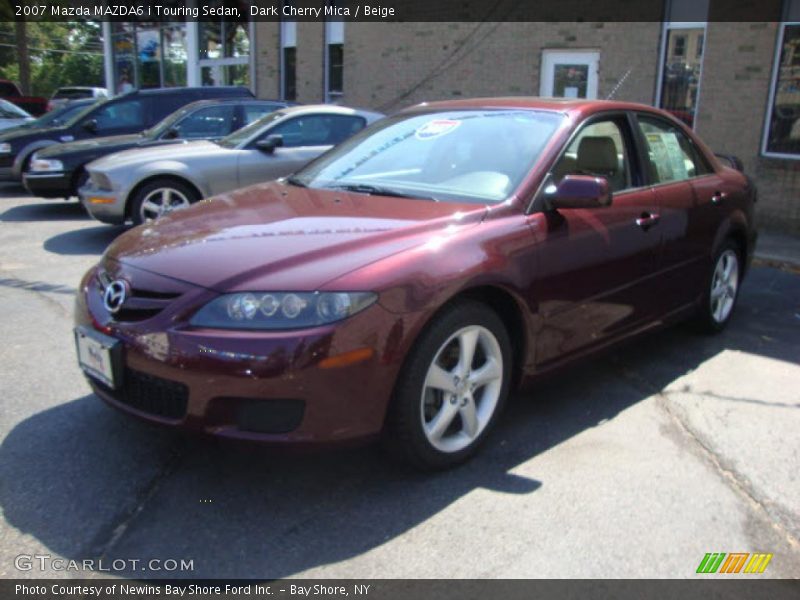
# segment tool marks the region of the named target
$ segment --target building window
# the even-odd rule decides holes
[[[344,21],[328,20],[325,25],[325,102],[336,102],[344,93]],[[341,0],[328,0],[328,4],[338,6],[342,4]]]
[[[686,35],[673,35],[672,57],[681,57],[685,56],[686,44],[687,39]]]
[[[250,28],[247,12],[242,9],[237,0],[211,0],[205,4],[219,8],[239,8],[240,19],[220,18],[214,21],[198,21],[198,51],[201,85],[238,85],[250,87],[250,55],[251,51]]]
[[[122,93],[136,89],[181,86],[186,84],[187,52],[185,29],[185,23],[127,23],[117,22],[113,24],[111,49],[113,54],[114,75],[115,79],[114,93]]]
[[[776,54],[776,64],[773,70],[773,76],[770,107],[768,115],[763,150],[765,154],[800,159],[800,0],[792,0],[787,8],[788,17],[796,19],[792,22],[783,22],[779,34],[779,44]]]
[[[704,41],[709,5],[709,0],[667,0],[662,39],[661,64],[657,98],[658,105],[669,112],[689,126],[694,127],[697,108],[704,50]]]
[[[343,92],[343,44],[328,44],[328,93],[331,95],[341,95]]]
[[[281,63],[281,74],[280,89],[281,99],[289,101],[295,101],[297,96],[296,84],[297,28],[295,21],[282,21],[280,25]],[[290,4],[286,2],[283,4]]]

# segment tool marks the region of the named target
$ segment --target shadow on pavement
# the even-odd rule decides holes
[[[68,558],[193,559],[195,571],[169,575],[210,578],[283,577],[366,553],[428,520],[453,503],[481,487],[509,494],[530,494],[549,482],[515,475],[511,470],[578,434],[613,418],[726,348],[795,361],[800,334],[797,300],[800,296],[800,278],[772,269],[755,269],[744,288],[739,311],[725,334],[704,338],[680,326],[658,333],[611,354],[587,361],[564,376],[556,376],[518,394],[482,453],[466,466],[440,474],[413,473],[389,462],[375,447],[299,455],[182,436],[146,426],[106,408],[91,394],[31,416],[13,428],[0,447],[0,503],[9,524],[41,541],[50,550]],[[131,577],[159,577],[160,573],[122,572]],[[481,523],[464,523],[464,527],[481,527]]]
[[[89,220],[90,218],[80,203],[57,200],[42,202],[37,198],[35,203],[20,205],[9,208],[0,214],[0,221],[7,222],[61,221],[68,220]]]
[[[126,228],[121,226],[117,227],[104,225],[70,231],[56,235],[46,240],[43,245],[44,249],[53,253],[65,255],[100,255],[116,237],[125,232]]]
[[[20,198],[27,197],[31,198],[35,197],[20,183],[16,182],[0,182],[0,199],[7,198]]]

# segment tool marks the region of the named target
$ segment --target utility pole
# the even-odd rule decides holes
[[[15,28],[16,40],[18,51],[18,62],[19,84],[23,95],[29,96],[31,94],[30,79],[30,63],[28,50],[27,29],[27,24],[22,18],[15,20]]]

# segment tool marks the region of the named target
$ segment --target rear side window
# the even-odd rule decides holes
[[[227,105],[211,106],[197,110],[177,123],[174,127],[179,133],[179,137],[188,139],[197,138],[208,138],[223,137],[230,133],[235,110],[235,106],[229,104]]]
[[[89,89],[62,88],[62,89],[57,90],[53,97],[55,99],[80,99],[93,97],[93,91]]]
[[[97,121],[98,131],[122,128],[138,128],[143,129],[145,125],[144,118],[143,102],[139,99],[132,99],[132,100],[117,102],[109,104],[103,107],[96,112],[94,117]]]
[[[644,138],[651,183],[666,183],[685,180],[709,173],[709,168],[702,156],[688,137],[676,126],[660,119],[639,115],[638,122]]]
[[[283,147],[289,147],[335,145],[343,141],[364,128],[366,121],[361,117],[355,117],[343,115],[307,115],[296,117],[279,125],[267,132],[267,135],[281,134],[283,138]]]

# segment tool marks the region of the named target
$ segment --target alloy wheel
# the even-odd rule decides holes
[[[730,315],[735,302],[739,280],[739,263],[737,253],[732,249],[727,249],[718,258],[712,278],[710,297],[712,318],[718,323],[724,323]]]
[[[141,222],[154,220],[175,211],[189,207],[191,203],[187,197],[181,192],[173,188],[165,187],[161,187],[153,190],[146,195],[141,204],[140,209]]]
[[[455,332],[437,351],[425,377],[421,398],[422,408],[421,413],[423,430],[428,441],[437,450],[447,453],[458,452],[473,443],[490,422],[497,406],[503,383],[503,357],[499,342],[490,330],[481,326],[468,326]]]

